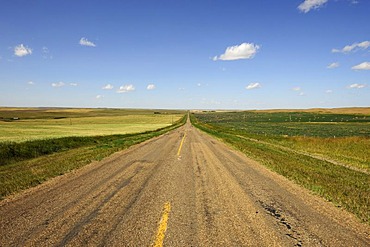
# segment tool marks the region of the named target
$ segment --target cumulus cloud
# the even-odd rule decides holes
[[[96,47],[96,45],[94,43],[83,37],[83,38],[80,39],[79,44],[83,46]]]
[[[326,67],[329,69],[331,69],[339,67],[340,64],[338,62],[334,62],[330,64]]]
[[[120,87],[117,91],[117,93],[124,93],[132,91],[136,90],[135,89],[135,87],[131,84],[127,85],[120,86]]]
[[[370,62],[364,62],[362,63],[354,66],[350,69],[357,70],[370,70]]]
[[[113,89],[113,85],[109,84],[106,84],[106,85],[101,88],[105,90],[109,90]]]
[[[366,86],[366,84],[361,84],[355,83],[348,86],[349,89],[359,89],[367,87]]]
[[[36,84],[32,81],[28,81],[27,84],[30,85],[34,85]]]
[[[76,83],[71,83],[68,85],[73,86],[78,86],[78,84]]]
[[[26,56],[27,55],[31,55],[32,53],[32,49],[28,47],[23,45],[24,44],[20,44],[20,45],[14,47],[14,55],[20,57]]]
[[[96,98],[98,100],[103,98],[105,96],[100,95],[96,95],[95,99]]]
[[[50,84],[53,86],[51,87],[61,87],[65,86],[65,83],[63,82],[58,82]]]
[[[244,87],[248,90],[256,89],[261,87],[261,84],[257,82],[253,82],[255,83],[250,83],[248,86]]]
[[[241,43],[243,44],[227,47],[225,53],[220,55],[221,56],[216,56],[212,59],[215,61],[220,60],[231,60],[248,59],[252,59],[260,48],[260,46],[252,43]]]
[[[299,87],[295,87],[291,89],[294,91],[301,91],[301,88]]]
[[[310,11],[312,9],[317,9],[319,8],[329,0],[306,0],[298,6],[298,9],[303,12],[306,13]]]
[[[153,84],[148,84],[147,86],[147,90],[153,90],[157,87]]]
[[[332,90],[327,90],[324,92],[329,94],[333,92]]]
[[[342,49],[332,49],[332,52],[335,53],[348,53],[354,51],[352,52],[359,50],[364,50],[370,47],[370,41],[362,41],[364,42],[356,43],[352,43],[354,44],[344,46]]]

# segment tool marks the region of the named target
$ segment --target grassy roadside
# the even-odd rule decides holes
[[[361,137],[355,136],[351,137],[331,138],[322,138],[302,137],[296,136],[298,137],[279,138],[275,138],[272,142],[292,149],[326,157],[331,159],[351,166],[370,173],[370,158],[369,154],[370,146],[370,141],[369,137]]]
[[[61,175],[90,163],[94,160],[100,160],[108,156],[117,151],[125,149],[131,146],[160,135],[177,128],[185,124],[187,115],[185,115],[171,126],[151,131],[134,134],[119,135],[90,137],[82,137],[75,139],[76,143],[71,142],[71,138],[63,138],[49,141],[47,150],[51,151],[44,154],[42,145],[37,145],[33,142],[21,146],[20,150],[24,149],[28,150],[24,154],[20,160],[9,155],[7,163],[3,161],[4,165],[0,166],[0,199],[17,192],[39,184],[51,178]],[[41,148],[40,152],[32,154],[32,147],[36,150]]]
[[[238,131],[225,127],[208,123],[201,122],[192,114],[191,119],[194,126],[207,133],[221,139],[252,158],[260,162],[272,170],[284,176],[332,202],[339,207],[343,207],[350,212],[354,213],[357,217],[368,224],[370,224],[370,178],[368,174],[356,171],[318,159],[264,143],[256,142],[240,137]]]

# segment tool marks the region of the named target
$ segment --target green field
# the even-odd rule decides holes
[[[101,109],[18,109],[2,108],[0,114],[0,199],[14,193],[41,183],[49,179],[86,165],[95,160],[99,160],[121,150],[172,130],[184,124],[186,120],[185,111],[131,110]]]
[[[177,111],[135,110],[105,109],[38,109],[0,108],[0,142],[8,141],[15,142],[19,142],[40,139],[47,139],[74,136],[86,136],[109,135],[135,133],[152,130],[168,126],[180,119],[184,113]]]
[[[322,196],[339,207],[343,207],[355,214],[364,222],[370,223],[370,114],[354,113],[347,112],[343,114],[339,113],[328,113],[315,111],[309,112],[298,112],[291,111],[279,112],[275,111],[269,112],[243,111],[245,112],[199,112],[192,114],[191,118],[194,125],[202,130],[223,140],[252,158],[257,160],[271,169]],[[369,112],[369,108],[365,108],[364,112]]]

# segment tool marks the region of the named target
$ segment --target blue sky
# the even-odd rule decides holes
[[[0,106],[160,108],[203,109],[258,109],[370,106],[370,1],[366,0],[239,0],[202,0],[198,1],[172,0],[79,1],[65,0],[0,0]]]

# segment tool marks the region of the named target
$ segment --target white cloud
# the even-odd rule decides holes
[[[356,89],[354,88],[359,89],[366,87],[366,84],[360,84],[354,83],[356,84],[352,84],[347,87],[350,89]]]
[[[356,43],[352,43],[354,44],[344,46],[342,49],[332,49],[332,52],[335,53],[340,53],[338,52],[344,53],[348,53],[354,51],[360,50],[364,50],[370,47],[370,41],[362,41],[364,42]]]
[[[96,45],[92,42],[83,37],[83,38],[80,39],[79,44],[83,46],[96,47]]]
[[[147,86],[147,90],[153,90],[157,87],[153,84],[148,84]]]
[[[45,59],[51,59],[53,58],[51,54],[50,56],[50,52],[48,48],[44,46],[43,48],[42,46],[42,57]]]
[[[244,87],[248,90],[256,89],[261,87],[261,84],[257,82],[253,83],[250,83],[248,86]]]
[[[301,96],[305,96],[306,95],[303,91],[302,93],[302,89],[299,87],[295,87],[291,89],[294,91],[299,92],[298,95]]]
[[[370,41],[364,41],[360,43],[357,45],[357,46],[361,48],[366,49],[370,46]]]
[[[51,84],[52,87],[62,87],[67,85],[75,87],[79,85],[76,83],[67,83],[60,81],[61,82],[56,82]]]
[[[133,85],[131,84],[127,85],[124,85],[120,87],[117,91],[117,93],[125,93],[130,91],[134,91],[135,89]]]
[[[34,85],[36,84],[32,81],[28,81],[27,84],[30,85]]]
[[[99,95],[98,95],[94,98],[98,99],[98,100],[103,98],[105,96]]]
[[[354,66],[350,69],[357,70],[370,70],[370,62],[364,62],[362,63]]]
[[[332,90],[327,90],[324,92],[329,94],[333,92]]]
[[[200,87],[203,85],[201,83],[197,83],[197,86]]]
[[[220,55],[221,56],[216,56],[212,59],[215,61],[220,60],[231,60],[248,59],[252,59],[257,52],[260,47],[259,45],[256,45],[252,43],[242,43],[242,44],[234,46],[227,47],[225,53]]]
[[[63,82],[58,82],[50,84],[53,86],[51,87],[61,87],[65,86],[65,83]]]
[[[310,11],[312,9],[317,9],[319,8],[329,0],[306,0],[298,6],[298,9],[303,12],[306,13]]]
[[[330,64],[326,67],[329,69],[331,69],[339,67],[340,64],[338,62],[334,62]]]
[[[19,45],[14,48],[14,55],[20,57],[26,56],[27,55],[31,55],[32,53],[32,49],[27,47],[22,44]]]
[[[105,90],[109,90],[113,89],[113,85],[109,84],[108,84],[103,87],[101,88]]]

